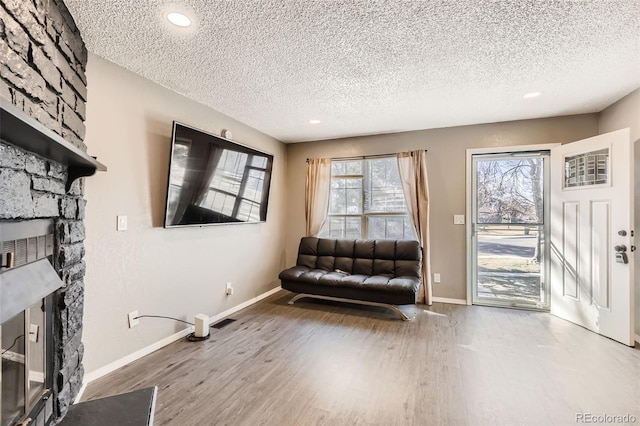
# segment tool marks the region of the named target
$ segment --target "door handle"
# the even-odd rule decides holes
[[[616,253],[615,257],[617,263],[628,264],[628,257],[626,253],[627,249],[628,248],[624,245],[615,245],[614,249]]]

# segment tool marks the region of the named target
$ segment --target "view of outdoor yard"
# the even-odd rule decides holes
[[[505,225],[489,225],[481,227],[478,231],[478,254],[477,258],[478,296],[484,298],[505,299],[533,303],[541,303],[541,267],[542,263],[536,260],[535,253],[538,235],[537,227],[532,227]]]

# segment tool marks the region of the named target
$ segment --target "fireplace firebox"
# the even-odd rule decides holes
[[[51,263],[54,250],[53,220],[30,220],[19,222],[0,222],[0,245],[2,252],[0,267],[0,337],[2,349],[0,360],[0,426],[26,425],[47,426],[55,421],[52,393],[54,372],[53,357],[53,293],[63,284]]]

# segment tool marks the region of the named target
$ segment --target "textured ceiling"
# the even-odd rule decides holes
[[[601,111],[600,110],[640,86],[640,0],[554,1],[530,0],[495,1],[483,0],[436,1],[360,0],[180,0],[65,0],[81,31],[89,50],[134,72],[283,141],[294,142]],[[170,11],[182,11],[195,22],[185,30],[169,24],[164,17]],[[539,98],[523,99],[523,94],[534,91],[543,92]],[[321,124],[311,125],[309,119],[320,119]]]

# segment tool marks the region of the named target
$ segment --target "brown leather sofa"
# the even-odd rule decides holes
[[[421,249],[417,241],[401,240],[342,240],[305,237],[300,242],[296,266],[280,272],[281,287],[299,294],[291,300],[290,304],[303,297],[309,297],[378,306],[383,306],[393,310],[405,320],[410,318],[394,305],[415,304],[420,283],[421,265]]]

